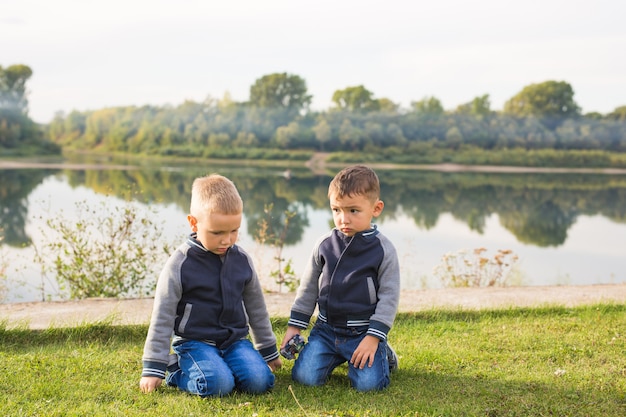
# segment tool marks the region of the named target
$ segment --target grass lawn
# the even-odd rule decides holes
[[[481,311],[455,310],[437,310],[399,315],[389,337],[400,358],[400,369],[392,374],[391,386],[383,392],[359,393],[349,387],[344,366],[338,369],[324,387],[305,387],[293,384],[290,378],[291,361],[278,371],[275,389],[269,394],[254,396],[236,393],[224,398],[202,399],[165,387],[153,394],[144,395],[138,389],[142,352],[147,326],[112,326],[107,323],[41,331],[10,329],[0,322],[0,356],[4,371],[0,380],[0,415],[11,416],[456,416],[626,416],[626,304],[602,304],[576,308],[554,307]],[[275,318],[274,325],[280,341],[286,325],[286,318]]]

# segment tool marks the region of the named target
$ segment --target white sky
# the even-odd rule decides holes
[[[31,117],[40,122],[49,122],[56,111],[93,110],[111,106],[180,104],[186,99],[201,101],[209,95],[220,99],[228,91],[236,102],[248,100],[250,86],[261,76],[282,71],[305,78],[316,111],[329,108],[334,90],[362,84],[377,98],[385,97],[405,107],[426,96],[437,96],[447,110],[487,93],[495,111],[526,85],[549,80],[568,81],[575,90],[575,99],[585,112],[598,111],[604,114],[626,103],[626,2],[622,0],[581,1],[577,0],[436,0],[375,1],[365,0],[221,0],[0,0],[0,65],[27,64],[35,72],[28,84]]]

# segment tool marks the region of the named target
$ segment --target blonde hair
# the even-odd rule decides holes
[[[350,197],[356,195],[362,195],[373,202],[377,201],[380,197],[380,186],[377,174],[369,167],[362,165],[355,165],[343,169],[334,177],[329,186],[328,193],[329,199],[333,194],[340,198],[345,197]]]
[[[226,214],[240,214],[243,210],[243,202],[233,182],[226,177],[216,174],[212,174],[203,177],[199,177],[195,179],[192,186],[190,210],[191,215],[197,217],[203,212]]]

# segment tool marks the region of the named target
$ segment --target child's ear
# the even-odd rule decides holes
[[[192,231],[197,231],[197,219],[193,216],[189,214],[188,216],[187,214],[187,219]]]
[[[374,217],[378,217],[382,212],[384,207],[384,203],[382,200],[378,200],[374,205],[373,214]]]

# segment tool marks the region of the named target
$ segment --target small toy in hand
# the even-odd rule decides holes
[[[291,360],[295,359],[297,354],[302,350],[305,344],[305,339],[299,334],[297,334],[292,337],[280,351],[281,355],[287,359]]]

